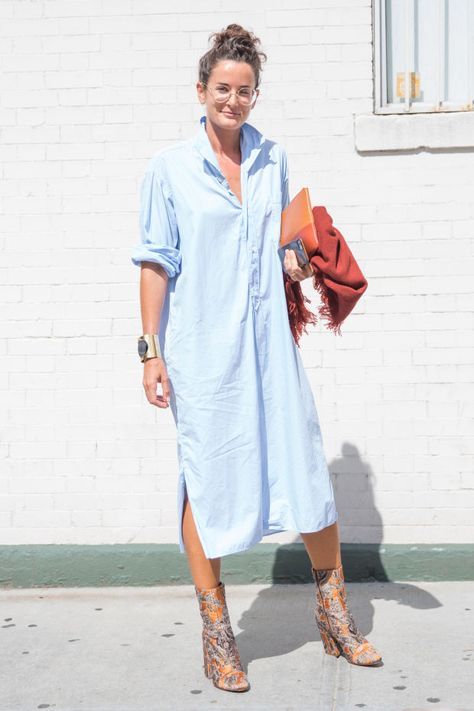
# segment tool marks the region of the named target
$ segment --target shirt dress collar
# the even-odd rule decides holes
[[[241,162],[242,167],[248,172],[251,166],[257,157],[263,146],[265,138],[259,131],[249,124],[245,122],[241,127],[240,136]],[[204,158],[215,167],[218,172],[222,174],[215,154],[206,131],[206,114],[200,117],[200,127],[193,142],[195,147]]]

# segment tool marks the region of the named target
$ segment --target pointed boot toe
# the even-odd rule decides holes
[[[224,690],[238,692],[243,691],[247,691],[250,687],[247,677],[244,671],[233,671],[220,677],[215,685]]]
[[[379,666],[383,663],[381,655],[377,651],[369,641],[365,641],[355,649],[350,660],[354,664],[364,666]]]

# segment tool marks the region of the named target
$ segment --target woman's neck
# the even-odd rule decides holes
[[[216,126],[206,117],[205,127],[211,146],[218,157],[237,159],[240,159],[240,127],[233,130],[223,130]]]

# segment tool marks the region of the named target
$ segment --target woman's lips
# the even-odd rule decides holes
[[[240,114],[227,112],[222,112],[223,114],[227,116],[234,117],[238,116]]]

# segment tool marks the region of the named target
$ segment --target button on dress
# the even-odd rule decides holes
[[[242,204],[230,188],[206,134],[206,115],[202,116],[195,136],[159,150],[149,161],[141,186],[140,239],[130,256],[135,266],[147,261],[161,264],[168,274],[168,288],[161,315],[159,339],[170,382],[170,405],[177,429],[178,480],[177,493],[179,548],[185,554],[181,524],[186,490],[205,557],[214,558],[250,549],[265,536],[287,530],[312,533],[337,521],[334,494],[324,452],[319,420],[312,391],[289,325],[282,267],[278,252],[281,212],[289,202],[287,157],[285,149],[245,122],[240,129]]]

